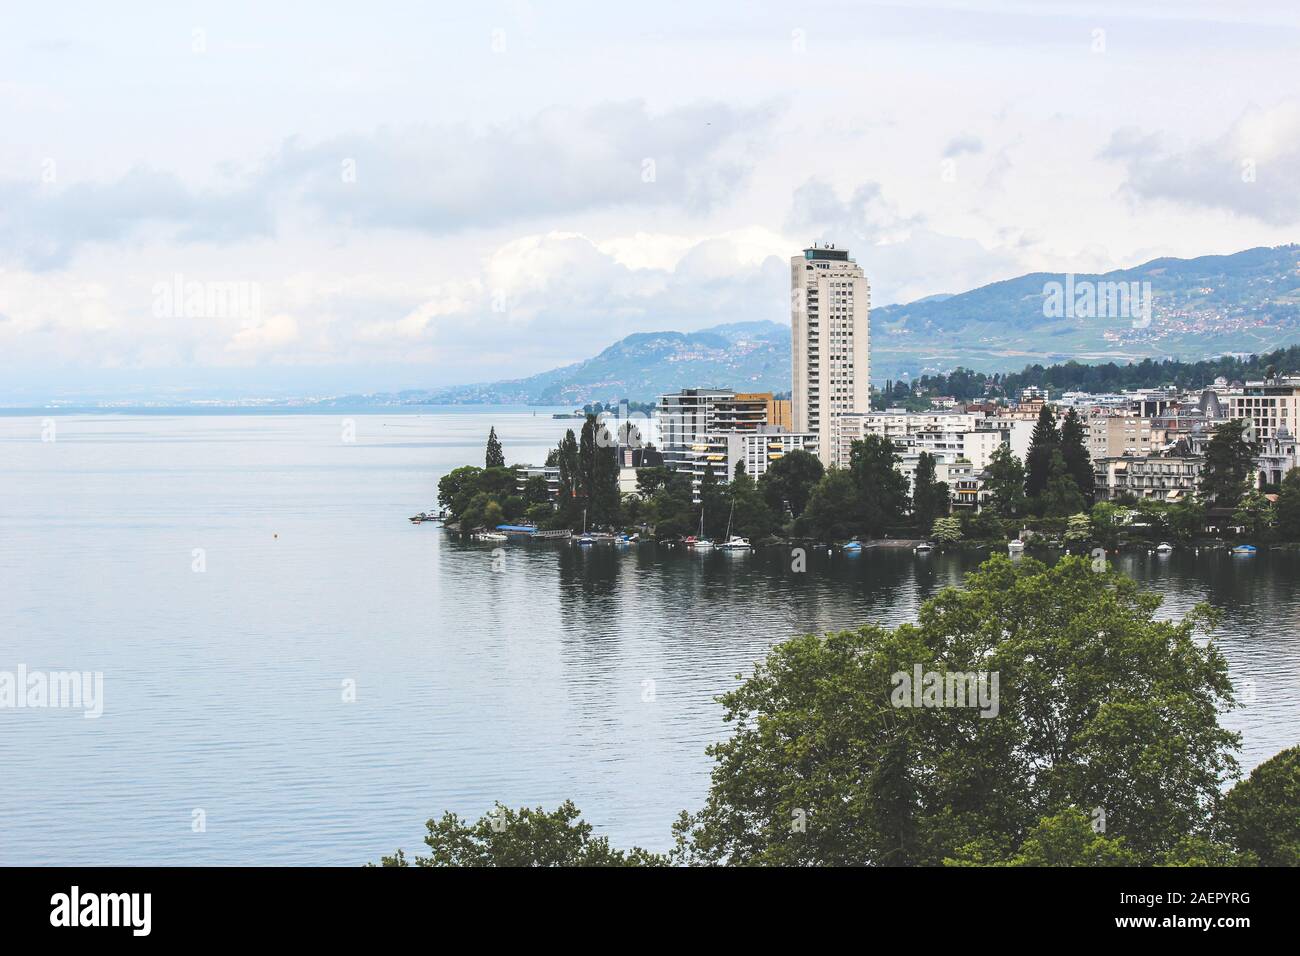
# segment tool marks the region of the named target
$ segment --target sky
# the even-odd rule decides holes
[[[516,378],[588,357],[626,334],[761,319],[788,322],[788,259],[815,239],[846,247],[867,272],[875,306],[967,289],[1034,270],[1100,272],[1160,257],[1217,254],[1300,240],[1300,7],[1292,2],[1146,2],[728,3],[223,3],[6,5],[0,60],[0,400],[374,392]]]

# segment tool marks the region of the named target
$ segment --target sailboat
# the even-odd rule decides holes
[[[589,546],[594,544],[595,538],[587,531],[587,510],[584,508],[584,530],[582,535],[578,537],[577,542],[580,546]]]
[[[705,551],[713,549],[714,543],[704,535],[704,516],[703,505],[701,505],[700,526],[700,531],[693,543],[694,549],[698,551]]]
[[[719,546],[719,550],[736,551],[748,551],[752,550],[749,540],[747,538],[731,535],[732,518],[734,517],[734,496],[733,494],[731,512],[729,516],[727,530],[727,538],[725,542]]]

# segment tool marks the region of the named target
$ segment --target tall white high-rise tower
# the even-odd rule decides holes
[[[792,431],[818,435],[818,454],[825,467],[848,467],[848,442],[840,442],[837,417],[845,413],[869,413],[869,322],[870,288],[862,269],[849,257],[848,251],[815,244],[791,260],[792,358]]]

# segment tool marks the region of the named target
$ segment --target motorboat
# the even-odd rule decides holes
[[[935,545],[931,542],[923,541],[916,545],[914,549],[914,553],[921,554],[925,554],[935,550]]]
[[[1251,556],[1257,554],[1257,549],[1255,546],[1248,544],[1241,544],[1231,549],[1231,553],[1235,555]]]
[[[730,536],[727,541],[717,547],[721,550],[734,551],[750,551],[752,548],[748,538],[737,536]]]
[[[1156,554],[1168,554],[1174,552],[1174,548],[1169,542],[1161,542],[1155,549]]]
[[[852,540],[842,545],[842,550],[847,553],[857,553],[862,551],[863,547],[862,543],[856,540]]]

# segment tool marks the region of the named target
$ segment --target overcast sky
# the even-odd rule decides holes
[[[876,305],[964,289],[1031,270],[1101,271],[1164,255],[1223,253],[1300,239],[1300,10],[1294,2],[1181,2],[713,3],[223,3],[17,5],[6,10],[0,59],[0,399],[171,388],[307,393],[384,390],[516,377],[586,357],[628,332],[787,317],[788,257],[816,237],[847,246],[869,275]],[[176,283],[203,299],[191,308],[169,300]],[[248,292],[223,306],[217,292]]]

